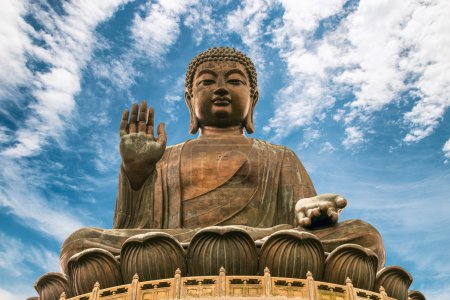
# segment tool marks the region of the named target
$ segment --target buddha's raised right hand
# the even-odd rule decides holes
[[[164,123],[159,123],[157,130],[158,136],[155,140],[154,131],[154,111],[152,107],[147,110],[147,103],[142,101],[140,109],[137,103],[132,104],[130,119],[128,108],[123,113],[120,125],[120,152],[122,159],[122,166],[129,179],[133,189],[139,189],[151,173],[155,168],[156,164],[161,158],[165,151],[167,139]]]

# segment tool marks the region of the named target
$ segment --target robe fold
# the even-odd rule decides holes
[[[185,196],[181,185],[181,156],[186,143],[168,147],[155,170],[139,190],[133,190],[124,170],[120,169],[119,182],[119,189],[116,204],[114,223],[114,229],[179,228],[195,228],[216,225],[242,225],[254,227],[270,227],[281,224],[294,224],[294,209],[296,201],[300,199],[315,196],[316,192],[310,178],[305,169],[295,154],[287,148],[256,139],[244,139],[252,144],[249,150],[233,151],[237,153],[219,154],[220,159],[228,159],[228,161],[220,161],[209,171],[209,181],[199,173],[199,168],[186,172],[195,188],[187,191]],[[195,144],[198,163],[202,163],[199,153],[203,153],[201,147],[205,147],[205,151],[214,152],[214,146],[207,143],[202,145],[201,141]],[[237,144],[232,146],[237,150],[241,145]],[[190,161],[197,163],[194,156]]]
[[[188,243],[197,231],[205,227],[215,225],[238,225],[248,232],[254,240],[262,239],[275,232],[295,226],[295,204],[300,199],[316,196],[316,192],[309,176],[298,158],[290,149],[259,140],[251,138],[229,141],[225,144],[216,144],[198,139],[168,147],[151,175],[137,191],[133,189],[124,170],[120,168],[119,179],[119,187],[116,204],[113,229],[84,228],[77,231],[67,238],[62,247],[60,261],[62,270],[67,273],[67,263],[71,256],[88,248],[103,248],[118,256],[124,240],[134,235],[153,231],[162,231],[170,234],[182,242]],[[370,224],[357,220],[349,220],[329,227],[313,229],[296,228],[297,230],[311,232],[320,238],[326,251],[330,252],[338,246],[347,243],[355,243],[373,250],[378,256],[380,269],[385,263],[385,251],[380,234]]]

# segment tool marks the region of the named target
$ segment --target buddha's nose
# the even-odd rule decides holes
[[[228,94],[229,93],[227,89],[224,87],[220,87],[220,86],[214,91],[214,95],[215,94],[219,96],[224,96]]]
[[[224,96],[228,94],[229,93],[227,88],[226,87],[226,83],[224,79],[219,77],[217,81],[217,88],[214,92],[214,94],[220,96]]]

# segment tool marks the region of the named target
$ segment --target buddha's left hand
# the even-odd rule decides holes
[[[330,225],[334,224],[338,221],[338,217],[343,208],[347,205],[347,200],[344,198],[336,194],[322,194],[314,197],[301,199],[297,202],[295,207],[296,221],[297,225],[301,227],[308,228],[326,225]]]

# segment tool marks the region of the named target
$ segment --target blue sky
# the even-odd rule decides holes
[[[411,288],[423,291],[429,299],[444,299],[450,291],[450,216],[450,112],[450,1],[389,0],[381,1],[280,1],[264,0],[242,1],[66,1],[29,1],[7,0],[0,3],[0,261],[0,299],[22,299],[35,295],[33,284],[42,273],[59,270],[58,258],[61,242],[78,227],[91,226],[111,229],[120,160],[118,149],[118,127],[122,110],[145,98],[155,109],[157,122],[166,121],[169,145],[188,140],[188,113],[183,99],[185,67],[194,55],[212,46],[231,46],[247,53],[256,63],[259,79],[260,97],[255,118],[256,133],[252,136],[287,146],[294,150],[305,165],[319,193],[333,192],[345,196],[349,202],[340,219],[360,218],[374,225],[383,236],[387,252],[387,264],[405,267],[415,277]]]

